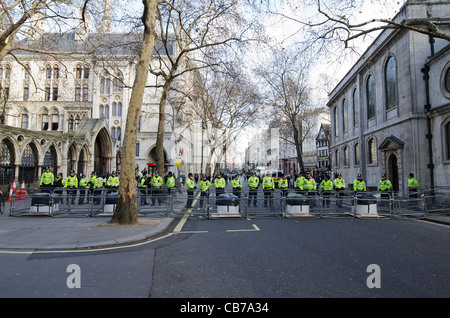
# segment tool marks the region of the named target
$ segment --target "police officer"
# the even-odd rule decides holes
[[[354,191],[355,195],[357,192],[365,192],[366,190],[366,186],[365,182],[362,178],[362,175],[359,173],[354,181],[353,186]]]
[[[175,186],[175,179],[171,171],[169,171],[168,174],[166,182],[167,190],[169,196],[172,192],[172,190]]]
[[[71,204],[74,204],[75,199],[78,186],[78,179],[76,175],[74,170],[72,170],[71,169],[70,174],[67,178],[65,184],[65,189],[66,187],[68,189],[67,194],[68,194],[67,201],[67,205],[69,202],[69,198],[71,198]]]
[[[111,177],[110,175],[107,180],[106,185],[109,190],[108,189],[108,193],[110,193],[114,190],[118,191],[117,190],[120,184],[120,182],[119,178],[116,174],[116,171],[112,171]]]
[[[323,207],[330,207],[330,200],[331,192],[333,188],[333,183],[330,179],[330,175],[327,173],[324,178],[321,182],[320,184],[320,188],[322,192],[323,202]]]
[[[216,190],[216,198],[221,194],[225,193],[225,189],[226,183],[225,179],[223,178],[221,173],[219,173],[215,179],[214,181],[214,185]]]
[[[388,200],[390,197],[389,192],[390,192],[392,187],[392,183],[386,178],[386,174],[384,173],[383,173],[380,182],[379,180],[378,191],[380,191],[381,192],[380,197],[382,199]]]
[[[241,194],[242,184],[241,180],[240,180],[238,175],[235,175],[234,179],[232,181],[233,194],[240,198]]]
[[[101,198],[104,185],[104,180],[102,174],[101,176],[98,170],[96,173],[96,177],[94,187],[93,186],[94,194],[94,204],[97,205],[101,203]]]
[[[296,179],[294,184],[294,188],[295,192],[299,193],[303,192],[303,186],[305,178],[304,177],[302,172],[301,171],[299,175]]]
[[[287,175],[283,174],[282,178],[278,181],[278,187],[281,191],[282,196],[285,197],[288,191],[289,184],[288,182]]]
[[[196,187],[194,177],[192,173],[188,173],[188,178],[186,180],[187,198],[186,209],[192,208],[193,199],[194,195],[194,191]]]
[[[164,183],[163,178],[160,176],[159,175],[158,171],[155,171],[154,175],[151,182],[152,186],[152,196],[151,200],[152,202],[152,206],[154,206],[155,205],[156,197],[158,198],[158,204],[161,205],[162,199],[162,192],[161,194],[162,187]]]
[[[272,177],[268,172],[265,177],[263,179],[262,185],[264,196],[264,205],[266,208],[268,202],[271,207],[273,204],[273,192],[275,188],[275,183]]]
[[[88,181],[89,193],[89,197],[91,198],[93,197],[94,189],[96,182],[96,172],[92,170],[91,175]],[[89,199],[89,203],[91,200],[91,199]]]
[[[257,190],[259,183],[259,178],[257,177],[255,172],[253,172],[252,175],[247,181],[249,188],[249,199],[248,206],[250,206],[252,202],[252,197],[255,208],[257,204]]]
[[[147,202],[147,192],[149,183],[147,175],[147,173],[144,169],[142,172],[142,176],[140,180],[139,187],[141,195],[141,205],[146,205],[150,204]]]
[[[203,175],[201,180],[200,181],[199,185],[201,193],[200,194],[200,199],[199,204],[200,204],[198,208],[199,209],[203,207],[203,203],[205,196],[208,200],[209,196],[210,183],[209,179],[208,181],[206,175]]]
[[[54,174],[51,172],[50,171],[48,166],[45,167],[45,172],[42,173],[40,183],[40,188],[46,189],[50,191],[53,186],[54,180]]]
[[[79,199],[78,203],[79,205],[84,204],[84,200],[87,186],[88,182],[85,175],[83,174],[81,174],[81,177],[79,181]]]
[[[414,174],[413,173],[409,173],[408,184],[408,189],[409,197],[412,198],[417,198],[418,185],[418,181],[414,178]]]
[[[54,188],[54,194],[56,194],[58,196],[62,196],[63,192],[64,184],[65,181],[64,181],[62,173],[58,173],[56,178],[54,180],[54,184],[53,182]],[[58,198],[55,199],[55,203],[63,203],[62,197],[58,199]]]
[[[346,185],[345,181],[342,177],[341,173],[338,173],[337,176],[338,177],[334,179],[334,185],[336,192],[337,197],[338,197],[337,201],[337,205],[338,207],[342,207],[342,199],[339,198],[344,196],[344,191],[346,187]]]
[[[310,172],[308,171],[306,171],[305,176],[303,183],[303,189],[308,197],[315,197],[315,191],[317,188],[317,186],[314,178],[312,178]],[[313,199],[311,202],[313,207],[314,205],[315,207],[315,202]]]

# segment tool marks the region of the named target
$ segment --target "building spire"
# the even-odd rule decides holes
[[[107,33],[111,32],[111,0],[105,0],[104,3],[104,9],[102,21],[102,31],[103,33]]]

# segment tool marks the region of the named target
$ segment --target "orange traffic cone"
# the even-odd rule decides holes
[[[10,189],[8,200],[9,201],[11,201],[12,200],[13,188],[11,184]]]
[[[25,183],[23,179],[21,186],[21,189],[16,191],[16,195],[20,196],[21,197],[16,197],[16,200],[25,200],[26,192],[25,187]]]
[[[8,201],[11,201],[12,199],[12,197],[16,189],[15,178],[13,182],[13,183],[10,188],[10,192],[9,194]]]

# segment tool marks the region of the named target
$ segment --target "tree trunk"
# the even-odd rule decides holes
[[[297,155],[297,159],[300,166],[300,171],[298,172],[304,172],[304,165],[302,155],[303,157],[302,150],[302,136],[300,135],[300,131],[302,131],[302,127],[301,122],[300,120],[300,129],[297,128],[295,124],[293,124],[293,134],[296,151]]]
[[[156,169],[160,174],[164,175],[165,170],[164,163],[165,165],[164,154],[164,145],[165,123],[165,109],[169,90],[170,90],[171,81],[166,79],[163,89],[160,101],[159,110],[159,116],[157,136],[156,143]]]
[[[117,205],[110,223],[124,224],[133,224],[137,222],[137,197],[135,175],[135,157],[137,134],[137,130],[144,91],[149,71],[149,65],[156,38],[155,24],[156,16],[156,8],[158,0],[143,0],[144,8],[142,19],[144,26],[143,40],[138,63],[127,115],[126,126],[124,133],[123,148],[123,154],[121,168],[121,177]]]

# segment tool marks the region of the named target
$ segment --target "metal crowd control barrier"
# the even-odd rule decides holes
[[[420,218],[425,217],[426,214],[425,197],[423,193],[418,191],[413,193],[411,192],[403,192],[393,193],[392,203],[393,207],[393,217],[403,217],[403,216]]]
[[[319,199],[319,216],[322,218],[336,218],[347,217],[351,216],[352,212],[352,201],[351,192],[346,190],[342,190],[338,191],[334,190],[328,191],[317,191],[316,195]]]
[[[423,196],[425,214],[442,214],[446,215],[450,214],[450,187],[446,186],[436,186],[432,187],[427,187],[420,190]]]
[[[282,217],[283,213],[282,207],[283,205],[283,198],[277,190],[264,194],[264,191],[259,191],[255,197],[250,191],[244,191],[241,200],[241,204],[245,217],[251,218],[264,217]]]
[[[310,191],[297,191],[290,189],[284,193],[277,189],[265,196],[260,188],[255,198],[248,190],[241,191],[240,196],[232,199],[223,198],[222,203],[213,188],[206,196],[201,196],[201,192],[197,190],[192,198],[189,198],[184,188],[174,189],[169,196],[166,188],[155,192],[151,189],[137,189],[137,201],[138,215],[142,216],[163,217],[184,217],[187,212],[189,217],[206,218],[234,217],[241,218],[282,217],[316,217],[320,218],[343,217],[381,217],[385,218],[402,217],[423,217],[430,213],[450,213],[450,187],[427,188],[415,193],[395,193],[375,192],[331,191],[326,193],[318,190]],[[52,189],[30,188],[14,193],[3,209],[9,209],[9,216],[32,215],[65,216],[110,216],[114,213],[117,201],[117,190],[107,189]],[[192,199],[193,208],[187,208],[188,199]]]

